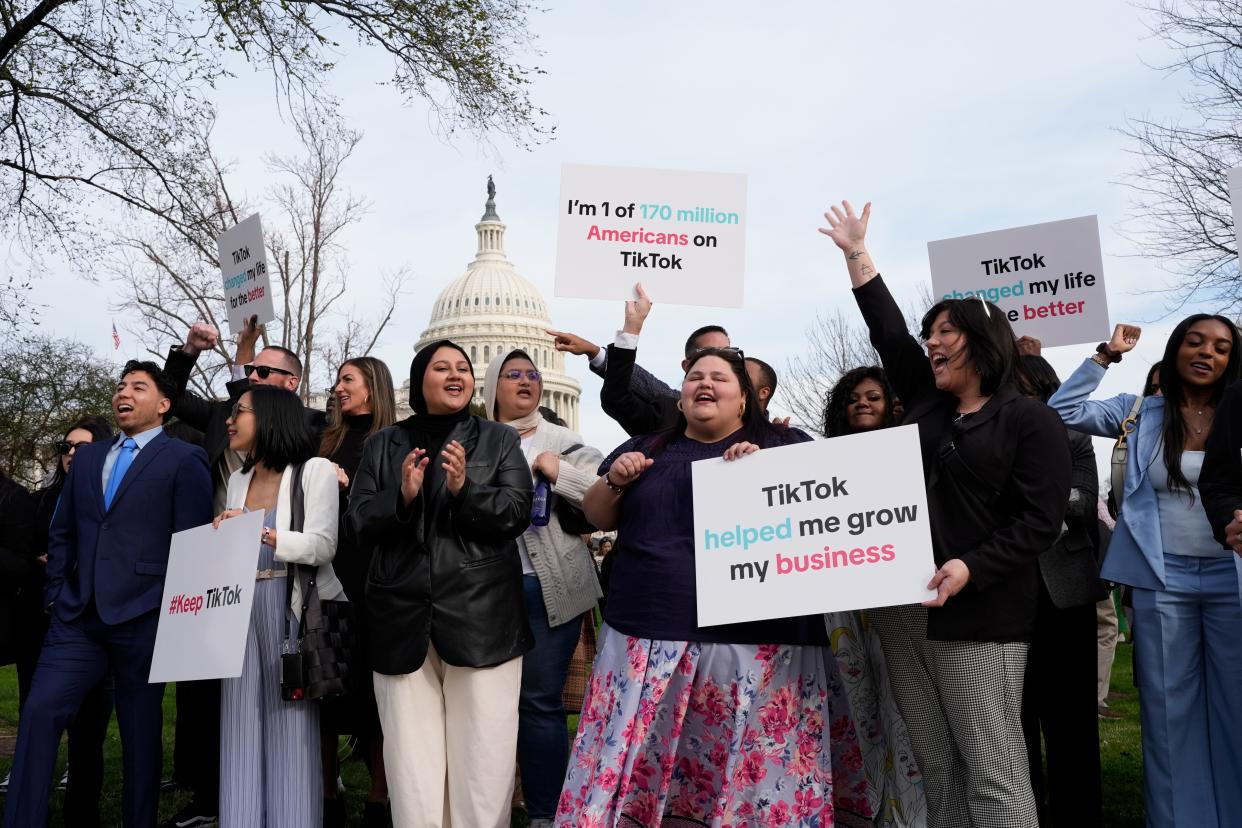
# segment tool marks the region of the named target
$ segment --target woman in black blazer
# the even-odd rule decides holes
[[[384,753],[395,826],[455,824],[489,828],[508,824],[515,767],[522,655],[533,646],[524,600],[520,559],[515,539],[529,526],[532,492],[530,474],[516,430],[469,414],[475,376],[469,358],[458,346],[444,339],[423,347],[411,365],[410,402],[415,414],[367,439],[350,495],[349,524],[361,543],[374,549],[365,593],[375,693],[384,734]]]
[[[1020,718],[1024,671],[1036,614],[1040,554],[1052,546],[1060,533],[1071,483],[1071,458],[1065,429],[1051,408],[1024,395],[1015,384],[1018,353],[1012,329],[1001,310],[980,299],[941,300],[923,316],[921,333],[927,352],[909,332],[902,314],[876,270],[864,243],[871,205],[858,217],[847,202],[825,214],[830,227],[824,230],[844,253],[856,299],[887,374],[905,409],[903,424],[918,424],[936,570],[927,587],[936,591],[926,613],[910,610],[907,640],[887,654],[890,675],[924,776],[931,826],[1038,826]]]

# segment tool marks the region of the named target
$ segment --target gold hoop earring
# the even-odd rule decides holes
[[[682,403],[681,399],[678,399],[676,403],[676,407],[678,411],[684,413],[684,411],[682,407]]]

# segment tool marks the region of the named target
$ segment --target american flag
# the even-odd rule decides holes
[[[112,324],[112,339],[114,343],[114,350],[118,350],[121,344],[121,339],[115,325],[114,321]]]

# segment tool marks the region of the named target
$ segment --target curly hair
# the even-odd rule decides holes
[[[848,423],[848,410],[850,393],[863,381],[869,379],[875,381],[881,388],[885,405],[881,428],[886,428],[895,424],[895,395],[884,371],[881,367],[872,365],[855,368],[843,374],[831,391],[825,404],[823,424],[823,435],[830,438],[852,433]]]

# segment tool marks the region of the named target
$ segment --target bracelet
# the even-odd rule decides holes
[[[1122,360],[1122,352],[1111,349],[1106,342],[1101,342],[1096,349],[1096,354],[1102,356],[1109,363],[1120,363]],[[1095,360],[1102,365],[1105,364],[1100,360]]]
[[[623,494],[626,487],[620,486],[611,481],[610,472],[606,472],[603,479],[608,489],[618,494]]]

